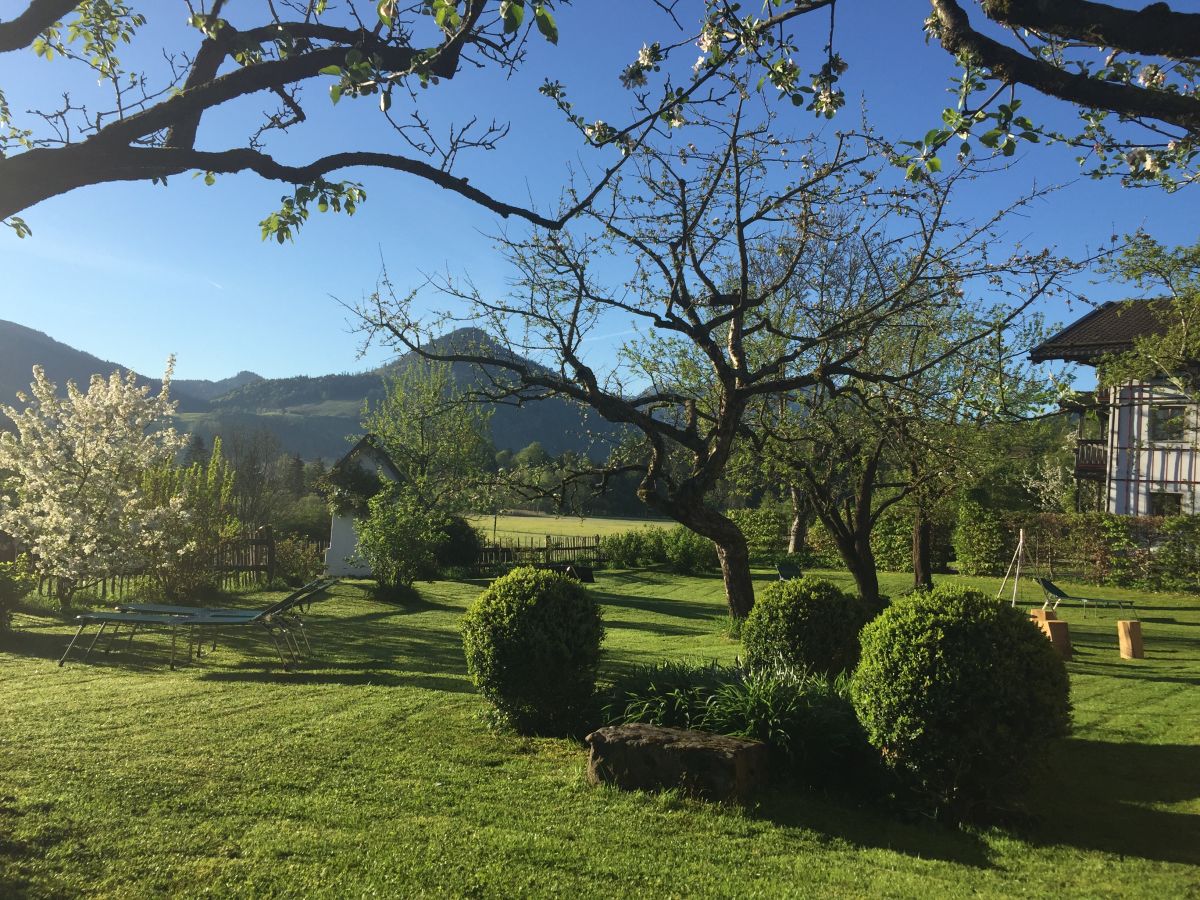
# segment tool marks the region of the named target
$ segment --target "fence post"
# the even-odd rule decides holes
[[[256,537],[266,548],[267,555],[266,570],[268,584],[274,580],[276,564],[276,552],[275,543],[272,526],[268,525],[264,525],[257,532]]]

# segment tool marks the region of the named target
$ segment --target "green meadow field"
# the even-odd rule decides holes
[[[487,538],[512,538],[527,541],[531,539],[543,538],[548,535],[577,537],[582,536],[603,536],[644,527],[661,528],[673,527],[678,523],[668,520],[657,520],[622,518],[557,516],[536,514],[510,514],[495,516],[479,515],[468,517],[471,524],[482,531]]]
[[[86,663],[55,664],[73,629],[52,615],[17,614],[17,632],[0,645],[4,707],[0,746],[0,897],[298,896],[647,896],[976,897],[1200,897],[1200,612],[1194,597],[1149,594],[1138,601],[1148,647],[1145,661],[1118,659],[1114,610],[1066,610],[1077,652],[1070,668],[1075,727],[1030,798],[1032,816],[1018,830],[953,830],[784,783],[746,811],[681,798],[592,788],[585,783],[586,747],[572,740],[525,738],[489,730],[483,702],[466,675],[457,623],[483,582],[421,584],[419,601],[393,606],[373,599],[370,582],[342,582],[307,617],[317,658],[295,671],[282,671],[269,645],[244,635],[174,672],[167,667],[168,637],[149,634]],[[722,585],[717,577],[681,577],[654,571],[607,571],[594,587],[607,627],[602,676],[669,659],[733,661],[740,648],[726,635]],[[884,590],[902,591],[905,577],[884,575]],[[244,596],[254,606],[278,595]],[[849,587],[845,573],[823,573]],[[996,580],[974,580],[994,593]]]

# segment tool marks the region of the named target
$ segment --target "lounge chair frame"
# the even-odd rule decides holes
[[[215,633],[223,629],[261,626],[270,639],[285,669],[302,659],[299,636],[310,654],[311,646],[300,616],[290,611],[302,604],[311,605],[313,595],[335,583],[337,579],[318,579],[263,609],[212,609],[156,604],[130,604],[121,606],[116,610],[85,613],[76,617],[79,627],[58,663],[63,666],[87,626],[96,623],[99,627],[83,655],[82,660],[86,661],[106,630],[111,628],[110,637],[104,652],[111,651],[123,627],[128,629],[127,643],[131,644],[136,631],[147,628],[168,628],[173,640],[169,667],[176,668],[179,629],[186,628],[188,633],[188,660],[200,656],[202,647],[209,637],[215,650]],[[285,657],[280,639],[287,648],[292,663]]]
[[[1085,618],[1092,606],[1116,607],[1120,609],[1129,608],[1136,616],[1137,612],[1135,603],[1131,600],[1092,598],[1070,594],[1065,591],[1048,578],[1039,577],[1035,580],[1043,588],[1044,600],[1043,609],[1057,610],[1060,603],[1064,601],[1076,601],[1083,606]]]

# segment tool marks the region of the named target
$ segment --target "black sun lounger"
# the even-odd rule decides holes
[[[1133,600],[1091,598],[1069,594],[1047,578],[1036,578],[1037,583],[1043,588],[1045,599],[1044,609],[1057,609],[1060,602],[1065,601],[1074,601],[1080,603],[1083,607],[1086,615],[1089,608],[1093,606],[1102,606],[1124,608],[1128,608],[1136,614],[1136,609]]]

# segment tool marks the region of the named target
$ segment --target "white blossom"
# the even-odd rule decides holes
[[[33,369],[34,379],[23,410],[0,405],[0,411],[14,422],[15,431],[0,434],[0,469],[10,474],[0,490],[0,527],[28,549],[43,573],[79,582],[135,569],[145,561],[144,548],[154,514],[142,503],[141,476],[147,469],[173,459],[184,440],[169,424],[175,407],[168,394],[174,361],[170,359],[159,394],[151,397],[149,387],[138,387],[135,373],[94,376],[85,392],[69,381],[63,398],[40,366]]]

